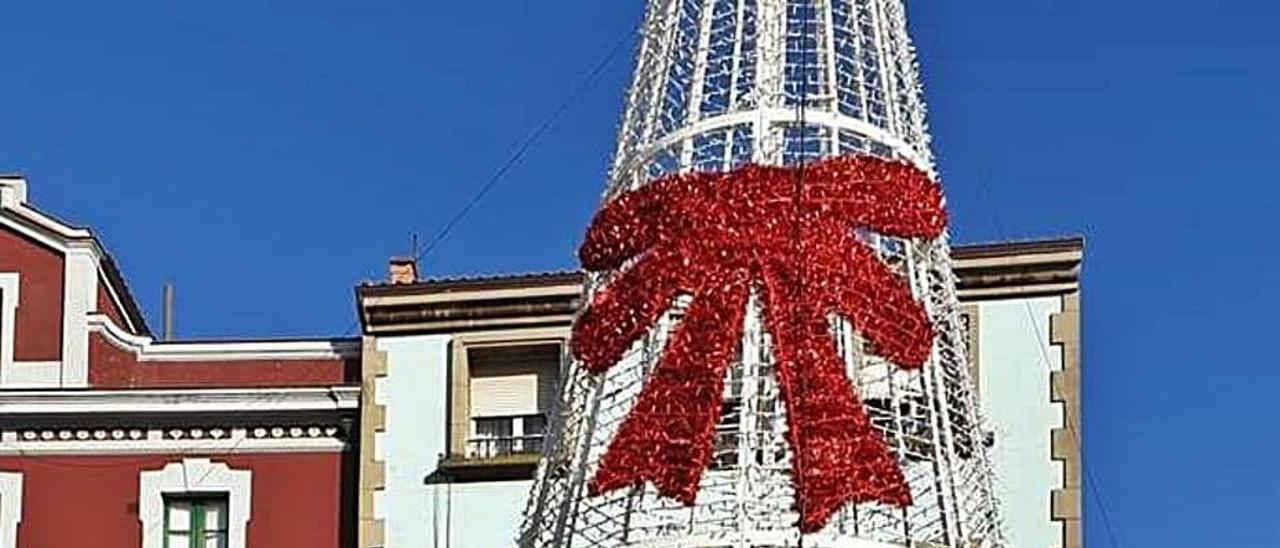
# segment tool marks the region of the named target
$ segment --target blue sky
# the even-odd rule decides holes
[[[25,172],[39,207],[96,229],[114,253],[154,325],[163,281],[178,285],[178,330],[184,337],[338,335],[353,328],[352,285],[383,276],[387,256],[405,252],[412,232],[427,240],[558,104],[616,40],[636,26],[642,3],[589,0],[467,2],[228,2],[7,3],[0,16],[0,170]],[[1084,282],[1086,456],[1121,546],[1280,546],[1274,501],[1280,498],[1274,347],[1280,258],[1273,234],[1280,207],[1273,160],[1280,150],[1280,5],[1261,1],[988,0],[981,2],[911,2],[911,22],[923,62],[933,130],[959,242],[1080,234],[1089,238]],[[425,260],[425,273],[443,275],[572,268],[574,249],[601,190],[631,60],[625,54],[608,69],[495,190]],[[1093,496],[1087,506],[1089,546],[1112,547]]]

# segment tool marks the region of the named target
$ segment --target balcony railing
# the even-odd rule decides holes
[[[467,449],[467,457],[474,459],[489,459],[513,455],[540,454],[543,448],[544,436],[540,435],[501,437],[475,438],[468,440]]]
[[[469,459],[490,459],[514,455],[540,454],[544,446],[545,417],[540,414],[502,417],[477,417],[472,419],[473,426],[472,437],[468,440],[465,457]]]

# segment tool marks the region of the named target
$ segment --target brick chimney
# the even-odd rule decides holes
[[[418,282],[418,270],[416,258],[408,257],[392,257],[389,262],[389,282],[394,285],[409,284]]]

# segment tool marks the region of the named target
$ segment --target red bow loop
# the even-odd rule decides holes
[[[720,417],[726,367],[737,360],[748,298],[753,289],[760,294],[765,324],[772,336],[777,379],[786,408],[797,506],[802,532],[818,531],[843,504],[874,501],[905,507],[912,501],[903,473],[854,391],[830,333],[829,316],[838,315],[852,323],[878,354],[906,368],[920,367],[930,355],[933,338],[932,323],[906,283],[852,235],[856,228],[904,238],[935,238],[947,224],[940,190],[928,175],[906,164],[858,156],[832,158],[797,169],[752,165],[724,174],[684,174],[660,179],[607,203],[593,221],[579,256],[588,270],[621,270],[600,289],[574,326],[573,353],[588,370],[600,374],[619,362],[635,343],[655,326],[679,294],[692,296],[690,304],[601,460],[589,487],[591,495],[649,482],[662,494],[692,506],[704,471],[712,459],[714,430]]]

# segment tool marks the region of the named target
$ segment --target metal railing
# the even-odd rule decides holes
[[[465,457],[471,459],[489,459],[513,455],[540,454],[544,447],[545,416],[541,414],[533,414],[503,417],[473,417],[473,434],[467,443]]]
[[[479,459],[488,459],[514,455],[539,454],[543,451],[544,436],[540,434],[523,436],[473,438],[467,441],[466,458]]]

